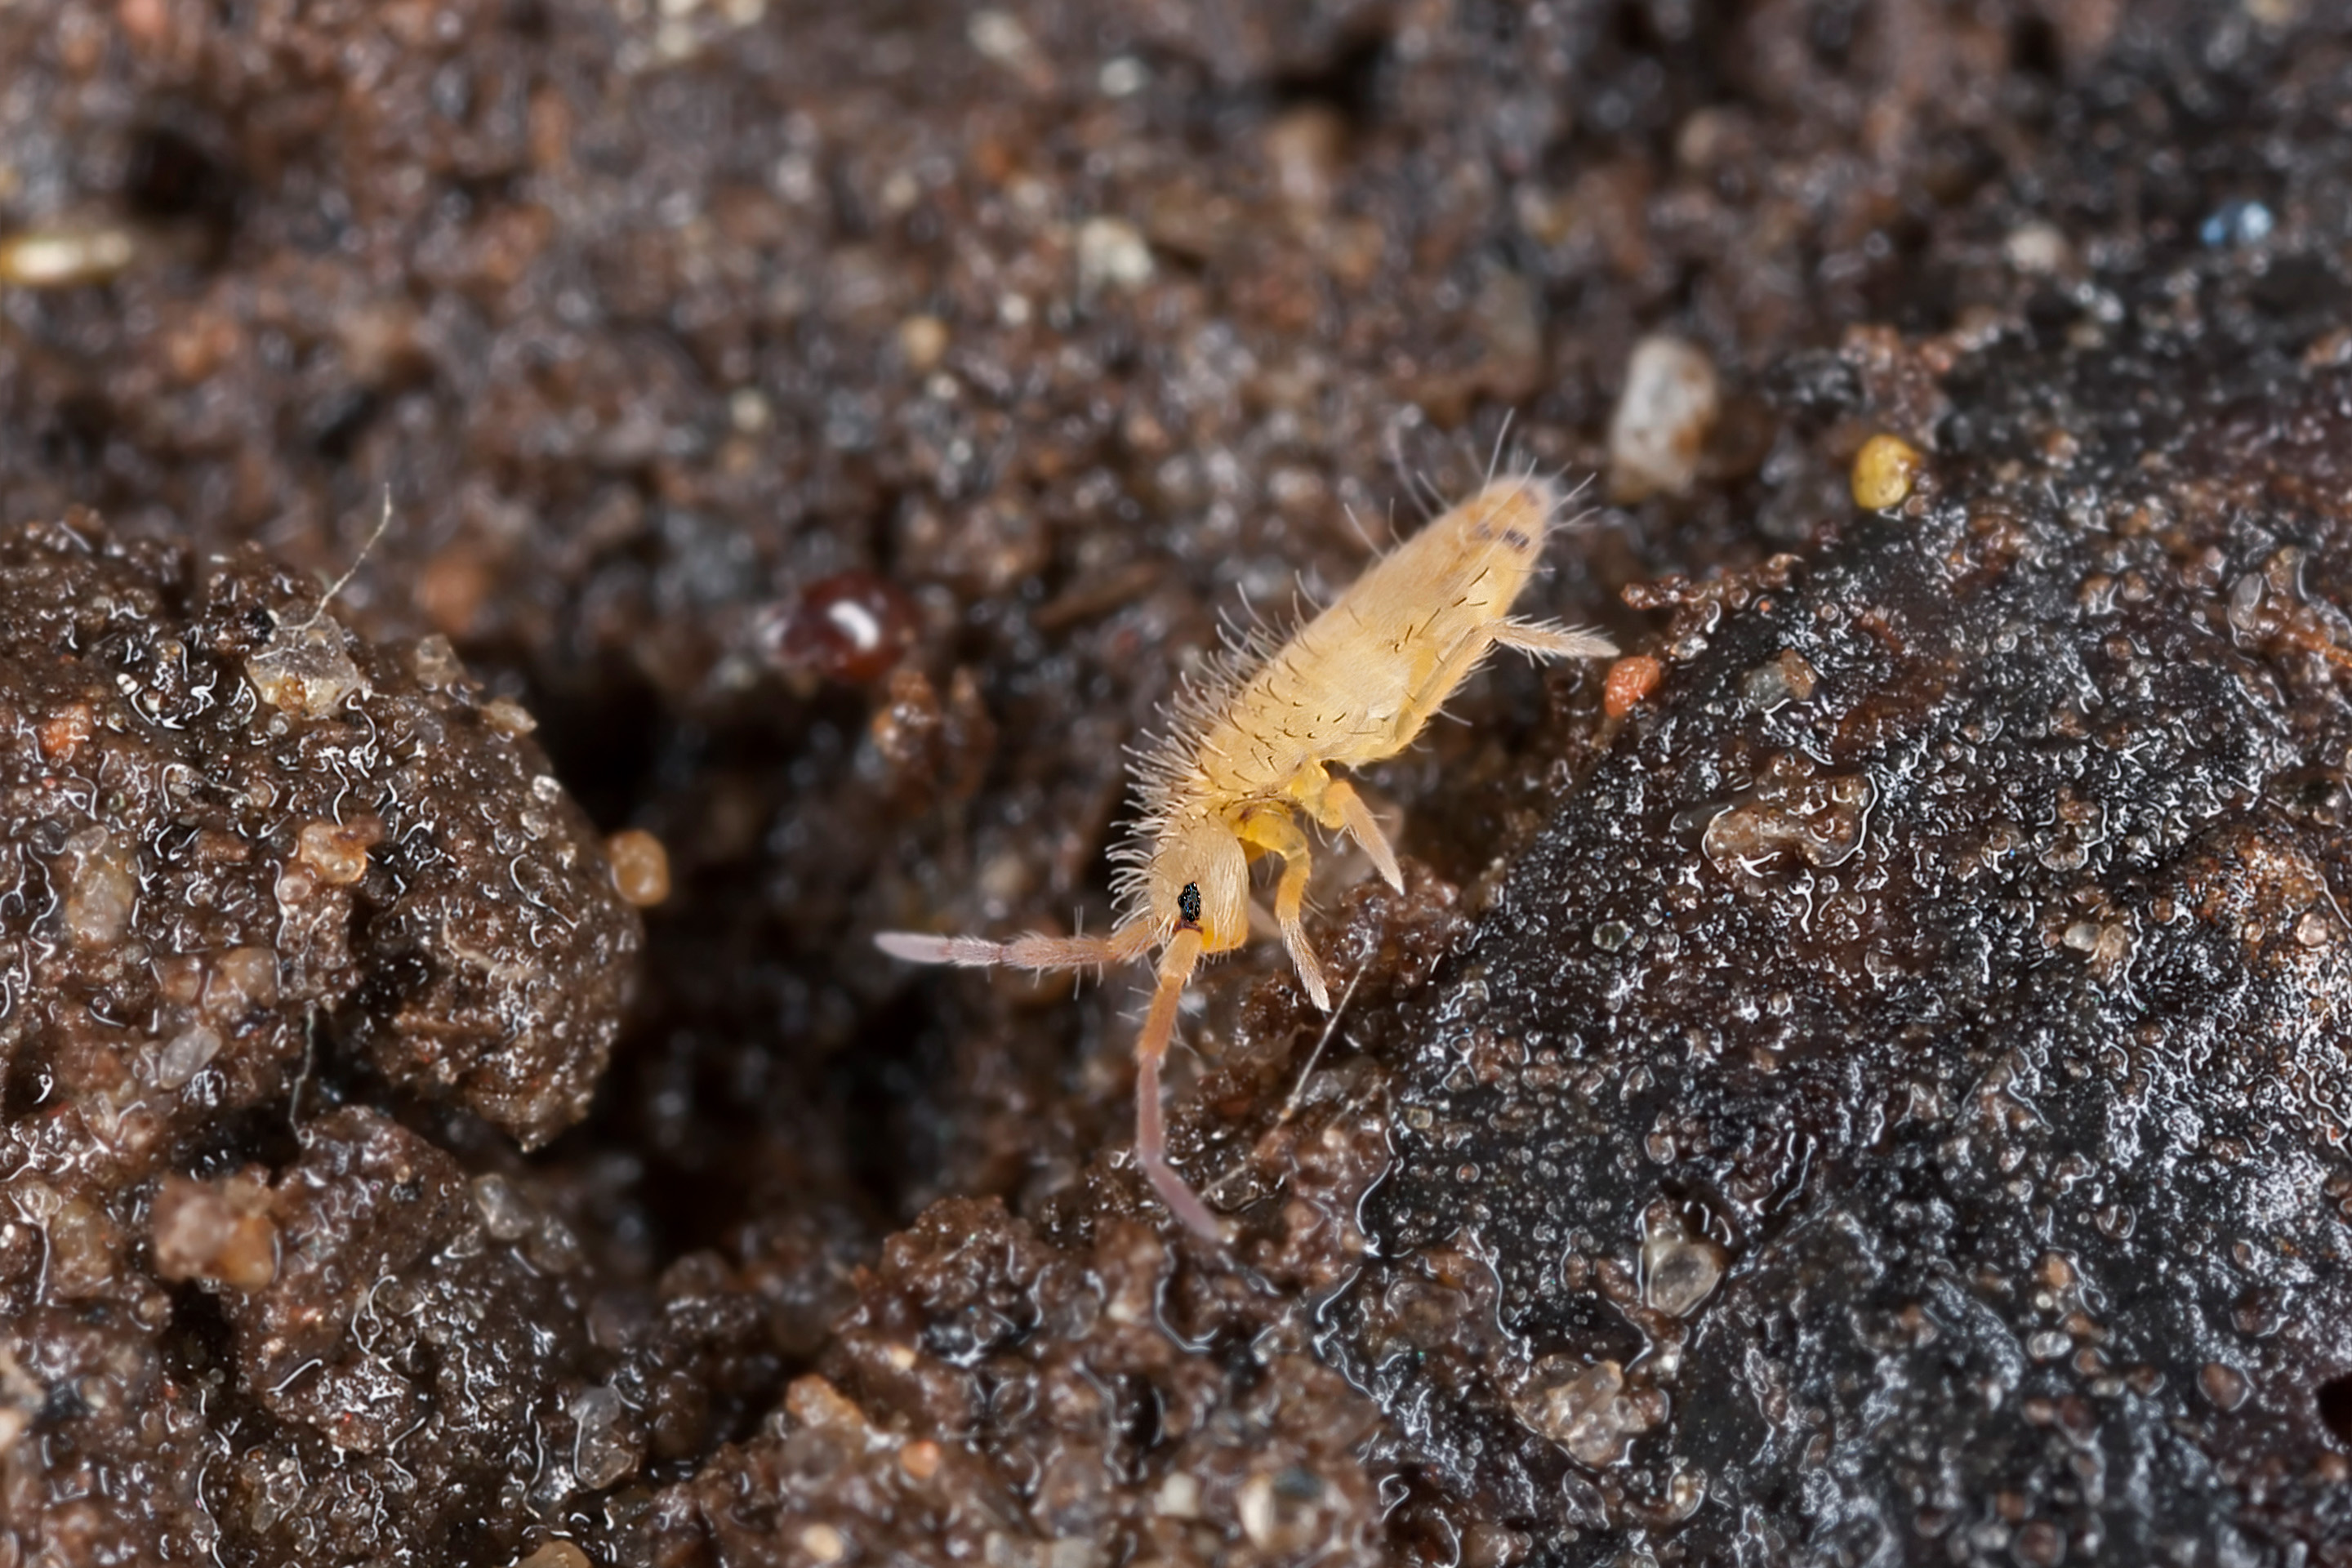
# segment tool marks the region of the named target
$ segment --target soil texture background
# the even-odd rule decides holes
[[[0,6],[0,1563],[647,1565],[2352,1563],[2352,26],[2314,0],[1364,0],[814,4],[801,0],[22,0]],[[1175,1226],[1131,1163],[1137,973],[1079,985],[894,964],[874,932],[1101,929],[1132,746],[1233,620],[1286,621],[1504,461],[1591,481],[1521,609],[1605,627],[1624,660],[1485,671],[1419,746],[1361,779],[1405,855],[1402,892],[1325,853],[1310,930],[1345,1001],[1328,1021],[1265,943],[1195,980],[1167,1096],[1174,1156],[1229,1229],[1222,1248]]]

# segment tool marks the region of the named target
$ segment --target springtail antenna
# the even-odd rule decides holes
[[[1013,967],[1038,971],[1104,966],[1138,958],[1150,944],[1150,931],[1141,928],[1132,928],[1103,937],[1055,937],[1034,933],[1001,942],[972,936],[947,936],[894,931],[877,933],[875,945],[885,953],[908,962],[970,967]]]

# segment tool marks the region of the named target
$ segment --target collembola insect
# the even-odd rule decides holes
[[[1250,934],[1250,863],[1268,854],[1281,858],[1273,916],[1302,985],[1319,1008],[1330,1009],[1328,986],[1302,919],[1311,848],[1298,816],[1355,839],[1392,888],[1403,889],[1397,856],[1364,801],[1330,766],[1362,767],[1402,752],[1496,645],[1539,658],[1599,658],[1615,651],[1599,633],[1510,616],[1567,500],[1556,485],[1532,473],[1492,480],[1380,560],[1286,642],[1246,638],[1211,677],[1187,684],[1173,702],[1169,733],[1134,754],[1137,818],[1129,842],[1115,853],[1120,920],[1107,936],[987,938],[888,932],[876,938],[883,952],[916,963],[1051,970],[1126,963],[1158,950],[1158,980],[1139,1040],[1137,1161],[1160,1197],[1194,1232],[1222,1241],[1215,1217],[1167,1161],[1160,1100],[1160,1067],[1173,1037],[1179,995],[1202,957],[1239,948]]]

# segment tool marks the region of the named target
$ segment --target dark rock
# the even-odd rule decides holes
[[[2352,512],[2333,476],[2352,383],[2341,372],[2155,338],[2075,358],[1995,348],[1957,370],[1970,435],[1935,461],[1935,495],[1846,527],[1842,542],[1707,634],[1528,847],[1461,961],[1443,974],[1397,1092],[1397,1168],[1366,1209],[1377,1258],[1342,1298],[1327,1349],[1391,1415],[1390,1450],[1556,1545],[1553,1561],[1605,1563],[1641,1537],[1701,1558],[2200,1561],[2336,1538],[2328,1506],[2344,1463],[2321,1396],[2352,1364],[2347,1126],[2352,1123],[2352,931],[2338,902],[2352,624],[2343,614]],[[1756,676],[1796,655],[1812,673],[1811,693],[1756,701]],[[2160,364],[2164,398],[2116,394]]]

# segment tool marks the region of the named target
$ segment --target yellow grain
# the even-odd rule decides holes
[[[1850,487],[1856,504],[1864,510],[1876,510],[1896,506],[1908,498],[1926,465],[1921,452],[1906,441],[1890,434],[1871,436],[1856,455],[1850,475]]]

